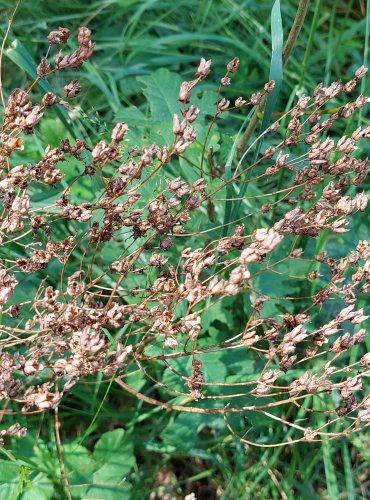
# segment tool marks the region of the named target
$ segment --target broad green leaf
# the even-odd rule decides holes
[[[133,444],[130,436],[122,429],[115,429],[115,430],[107,432],[99,439],[94,448],[93,457],[101,466],[94,474],[94,481],[97,482],[103,479],[106,473],[110,477],[114,474],[118,481],[124,478],[134,465],[135,463],[135,457],[133,451]]]
[[[19,496],[19,500],[49,500],[53,497],[54,489],[53,483],[50,478],[45,475],[44,473],[40,472],[34,477],[30,477],[30,481],[26,485],[23,491],[22,495]]]
[[[131,488],[131,484],[125,482],[121,485],[115,485],[103,484],[95,485],[89,488],[86,494],[83,498],[85,500],[130,500],[132,497],[130,492]]]
[[[19,492],[19,487],[22,482],[20,473],[21,471],[21,466],[16,463],[10,462],[4,460],[0,460],[0,498],[12,500],[16,500]]]
[[[173,418],[161,434],[161,438],[164,444],[173,447],[178,451],[185,452],[192,449],[195,445],[197,440],[197,432],[202,420],[202,415],[196,414],[180,413]]]
[[[211,352],[198,355],[197,359],[202,362],[202,370],[204,377],[207,382],[223,382],[225,379],[227,371],[226,367],[222,360],[223,358],[223,353],[219,351],[217,352]]]
[[[218,301],[213,304],[207,309],[202,313],[202,327],[206,332],[210,325],[216,320],[220,322],[230,326],[232,323],[232,315],[225,307],[222,301]]]
[[[87,484],[91,483],[91,476],[96,467],[88,450],[84,447],[73,442],[63,445],[63,458],[68,477],[68,481],[70,485]]]
[[[150,107],[152,120],[168,122],[172,125],[172,121],[173,113],[178,112],[179,110],[178,94],[181,83],[181,79],[179,75],[162,68],[147,76],[141,76],[137,78],[139,82],[145,85],[143,92],[148,101]]]

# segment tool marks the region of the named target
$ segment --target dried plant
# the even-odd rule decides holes
[[[30,98],[38,83],[63,70],[78,68],[91,56],[94,48],[88,27],[78,29],[78,47],[73,53],[57,52],[51,60],[53,48],[66,43],[70,31],[62,27],[48,35],[49,47],[37,69],[37,79],[25,89],[15,88],[5,104],[1,140],[0,303],[2,317],[0,391],[5,413],[43,411],[57,408],[62,399],[81,378],[98,373],[111,377],[126,391],[151,404],[182,411],[222,415],[231,432],[247,444],[253,441],[233,429],[229,415],[255,412],[295,431],[289,442],[331,439],[361,430],[370,424],[370,398],[365,386],[370,370],[370,354],[364,349],[365,329],[360,326],[368,317],[359,304],[359,296],[370,291],[370,244],[358,238],[349,254],[336,258],[320,248],[320,235],[330,232],[334,241],[350,228],[350,221],[356,212],[365,210],[369,197],[360,187],[369,169],[369,159],[361,157],[360,142],[370,137],[370,127],[359,127],[347,136],[336,138],[353,114],[370,100],[363,95],[348,100],[368,70],[362,65],[348,83],[336,81],[326,88],[320,83],[309,96],[302,95],[292,109],[281,115],[248,146],[237,161],[232,149],[224,170],[212,163],[210,142],[215,125],[232,111],[256,108],[274,89],[274,81],[267,82],[262,91],[231,102],[221,95],[240,65],[237,57],[228,63],[214,100],[214,111],[199,148],[196,144],[201,109],[191,99],[211,70],[211,61],[201,60],[193,81],[183,81],[178,95],[179,111],[173,116],[172,137],[169,143],[128,146],[126,139],[131,123],[120,122],[112,126],[110,137],[93,144],[90,137],[62,137],[59,148],[44,144],[44,151],[37,161],[28,162],[34,131],[52,107],[69,111],[69,120],[75,120],[69,103],[82,89],[76,78],[65,85],[61,96],[48,92],[35,104]],[[132,388],[129,376],[139,369],[157,389],[155,399]],[[222,323],[222,332],[216,335],[208,327],[225,310],[235,317],[233,324]],[[228,367],[237,355],[239,369],[225,373],[208,369],[221,358]],[[192,170],[194,181],[179,168],[179,158]],[[24,429],[13,426],[3,434],[24,435]],[[349,101],[332,109],[330,105],[343,97]],[[263,150],[262,139],[268,136],[273,145]],[[78,172],[71,180],[70,165],[78,166]],[[78,187],[87,185],[89,196],[84,197]],[[277,446],[273,439],[261,446]],[[254,431],[248,425],[242,432]]]

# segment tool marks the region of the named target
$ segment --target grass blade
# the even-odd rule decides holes
[[[283,78],[283,30],[281,12],[280,0],[275,0],[274,4],[271,11],[271,28],[272,50],[269,79],[275,81],[275,88],[268,97],[263,116],[260,132],[263,132],[267,127],[270,121],[272,113],[276,105],[281,89]],[[231,220],[237,220],[242,201],[241,199],[236,202],[235,208],[232,214]],[[256,161],[263,142],[263,137],[257,143],[254,157],[254,161]],[[239,198],[241,198],[245,195],[248,183],[244,183],[239,194]]]
[[[331,446],[330,441],[322,441],[322,451],[324,466],[326,480],[327,486],[328,497],[331,499],[339,498],[339,493],[338,484],[335,472],[335,470],[331,455]]]
[[[268,96],[261,127],[261,132],[266,129],[271,118],[272,113],[276,105],[277,100],[279,96],[283,79],[283,30],[281,14],[280,0],[276,0],[271,11],[271,27],[272,49],[270,72],[269,79],[275,81],[275,87],[272,93]],[[258,155],[262,142],[261,140],[257,148],[256,156]]]
[[[345,477],[346,488],[347,500],[355,500],[356,496],[355,495],[355,489],[354,485],[352,468],[347,441],[343,439],[341,443],[342,455]]]

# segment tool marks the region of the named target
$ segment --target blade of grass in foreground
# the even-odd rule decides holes
[[[271,27],[272,49],[271,65],[269,79],[275,81],[275,87],[272,93],[268,97],[265,109],[260,132],[263,132],[267,127],[270,121],[272,113],[275,107],[281,89],[283,77],[283,30],[280,4],[280,0],[276,0],[271,11]],[[262,140],[260,140],[257,146],[255,157],[257,157],[262,144]]]
[[[327,491],[329,499],[334,499],[339,498],[339,492],[337,479],[334,466],[332,459],[331,452],[331,441],[322,441],[322,452],[326,481]]]
[[[283,77],[283,30],[281,12],[280,0],[275,0],[271,12],[271,28],[272,52],[269,79],[275,81],[275,85],[274,89],[268,97],[263,116],[260,132],[261,133],[267,128],[280,93]],[[245,195],[248,184],[246,181],[241,188],[238,196],[240,199],[236,202],[233,212],[232,210],[231,221],[236,220],[239,216],[239,211],[242,203],[242,199]],[[263,138],[261,138],[256,145],[256,149],[253,162],[257,160],[263,141]]]
[[[342,456],[344,468],[346,488],[347,500],[355,500],[356,496],[355,497],[355,492],[352,467],[349,453],[348,444],[347,440],[343,439],[341,443],[342,452]]]

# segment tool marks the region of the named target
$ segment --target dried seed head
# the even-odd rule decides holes
[[[178,346],[179,345],[177,339],[172,336],[168,336],[164,341],[164,346],[172,350],[176,349]]]
[[[194,87],[194,83],[190,82],[184,81],[181,85],[179,93],[178,100],[184,104],[189,102],[190,100],[192,88]]]
[[[222,101],[218,101],[217,108],[219,112],[223,112],[227,110],[229,108],[230,102],[230,101],[224,98],[220,100]]]
[[[363,107],[369,102],[370,102],[370,98],[362,95],[360,95],[356,100],[354,105],[355,107],[355,108],[359,109]]]
[[[52,45],[57,44],[65,44],[67,41],[69,37],[70,32],[67,28],[61,27],[59,27],[59,29],[55,31],[50,32],[48,36],[48,40]]]
[[[80,27],[78,30],[78,43],[81,45],[89,45],[89,44],[91,40],[91,30],[86,27]]]
[[[231,81],[229,77],[223,77],[220,81],[221,86],[225,86],[230,85]]]
[[[43,98],[42,102],[45,107],[49,107],[53,105],[58,102],[58,98],[51,92],[47,92],[43,97]]]
[[[368,68],[366,66],[362,65],[355,71],[355,75],[357,79],[361,79],[365,77],[368,71]]]
[[[72,98],[76,96],[81,91],[81,87],[78,81],[79,80],[72,80],[68,85],[64,86],[63,90],[64,92],[65,97],[70,98]]]
[[[275,82],[276,81],[272,80],[268,82],[267,82],[264,87],[265,92],[270,93],[274,90],[275,86]]]
[[[42,78],[50,72],[50,67],[47,63],[46,58],[42,58],[40,63],[37,67],[37,74],[39,78]]]
[[[128,130],[128,126],[125,122],[121,122],[116,124],[112,132],[111,137],[114,142],[118,142],[122,141],[125,135]]]
[[[31,133],[47,107],[57,103],[66,106],[66,101],[48,92],[34,105],[29,92],[17,88],[10,93],[0,140],[0,194],[3,213],[0,223],[0,245],[22,245],[22,255],[0,261],[0,306],[3,319],[0,379],[0,399],[24,401],[24,411],[35,405],[40,412],[57,407],[62,397],[81,377],[98,374],[109,376],[124,368],[132,352],[134,365],[157,364],[188,356],[192,366],[184,362],[180,373],[193,399],[215,397],[219,378],[207,368],[205,384],[200,358],[228,349],[241,349],[254,363],[256,371],[245,387],[256,409],[307,397],[330,398],[327,426],[316,429],[315,414],[310,415],[310,428],[299,430],[308,421],[303,417],[298,430],[298,441],[318,440],[332,423],[330,393],[334,390],[342,392],[343,404],[336,410],[338,418],[352,412],[350,426],[358,431],[369,423],[370,397],[353,393],[363,390],[362,381],[370,366],[370,358],[365,353],[360,360],[350,350],[365,339],[365,329],[355,327],[369,318],[356,302],[359,294],[370,292],[370,242],[360,241],[347,253],[316,252],[310,243],[305,250],[293,247],[300,237],[315,238],[329,228],[338,233],[346,231],[353,213],[365,210],[370,196],[353,188],[364,180],[370,168],[369,160],[360,158],[363,139],[370,138],[370,125],[359,127],[348,137],[338,133],[339,123],[369,101],[364,95],[322,118],[321,107],[344,89],[339,81],[327,87],[317,85],[312,98],[302,95],[295,106],[267,129],[282,132],[278,137],[271,137],[255,163],[245,165],[252,175],[244,177],[242,157],[231,170],[231,181],[257,182],[250,225],[236,225],[232,235],[216,233],[223,216],[218,207],[217,192],[225,187],[223,147],[208,156],[210,174],[205,168],[205,180],[198,175],[200,165],[190,154],[188,158],[197,168],[171,180],[180,156],[197,138],[195,122],[201,110],[193,105],[185,105],[173,118],[173,134],[168,144],[164,133],[159,146],[145,142],[125,149],[120,145],[128,129],[126,122],[116,124],[109,140],[98,140],[92,145],[81,140],[63,140],[58,148],[46,147],[42,157],[17,166],[23,145],[20,135]],[[34,194],[62,179],[70,157],[77,158],[83,175],[99,173],[99,192],[89,191],[87,200],[77,187],[81,175],[66,175],[70,187],[56,191],[56,201],[41,207]],[[56,54],[56,69],[78,68],[93,51],[90,29],[79,29],[79,47],[72,54]],[[280,280],[318,280],[314,294],[293,294],[282,286],[272,291],[267,272]],[[192,90],[210,71],[210,61],[202,59],[195,80],[182,83],[179,99],[184,105],[190,100]],[[16,290],[21,273],[35,273],[29,284],[38,284],[22,308]],[[217,317],[217,311],[240,304],[231,298],[246,291],[248,306],[236,319]],[[260,104],[275,87],[272,81],[248,101],[238,97],[234,107]],[[37,273],[45,268],[52,280],[54,270],[62,270],[53,288],[37,278]],[[109,331],[128,327],[124,338],[133,345],[110,342]],[[237,58],[227,64],[228,74],[220,81],[225,86],[240,63]],[[225,98],[219,101],[210,123],[231,106]],[[283,168],[285,185],[277,193],[272,177]],[[74,80],[63,88],[66,97],[75,97],[80,87]],[[350,92],[366,71],[364,67],[343,87]],[[225,332],[221,337],[208,333],[210,321],[217,330],[219,318]],[[52,375],[46,385],[41,380],[42,360]],[[200,238],[188,234],[186,224],[191,218]],[[50,71],[45,58],[38,67],[39,78]],[[64,31],[51,35],[54,43],[63,43]],[[58,223],[72,235],[61,240]],[[199,225],[207,214],[211,222],[207,227]],[[322,370],[315,371],[316,359],[323,360]],[[22,431],[15,426],[7,431],[9,435]],[[205,106],[200,119],[207,120],[208,112]],[[206,333],[199,341],[202,322]],[[226,394],[220,389],[216,396],[221,399]],[[293,420],[285,420],[283,425],[295,425]],[[174,166],[162,168],[173,158]],[[203,150],[198,143],[192,154]],[[205,207],[193,214],[204,201]],[[286,233],[286,244],[279,245]],[[98,268],[90,266],[98,259]],[[19,354],[15,349],[23,341]]]
[[[324,90],[324,95],[329,99],[331,99],[340,94],[343,88],[342,83],[339,81],[335,82],[334,82],[328,87]]]
[[[251,104],[255,106],[259,104],[261,104],[260,103],[262,99],[262,94],[260,93],[253,93],[250,98],[250,100]]]
[[[200,112],[200,109],[192,105],[185,111],[184,118],[184,119],[190,123],[191,123],[196,120]]]
[[[237,71],[239,67],[239,58],[235,57],[234,59],[230,61],[227,65],[227,71],[231,73],[233,73]]]
[[[247,102],[246,100],[241,97],[240,97],[235,100],[235,107],[238,108],[244,106]]]
[[[197,77],[199,77],[203,78],[207,76],[209,74],[212,62],[213,61],[209,60],[208,61],[203,58],[201,58],[196,74]]]
[[[177,114],[175,113],[174,112],[173,119],[173,125],[172,129],[174,134],[176,135],[180,135],[183,131],[185,127],[185,125],[182,127],[180,124],[179,118]]]
[[[351,80],[349,80],[344,86],[344,91],[348,93],[353,91],[355,89],[357,82],[356,78]]]

